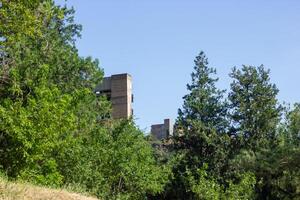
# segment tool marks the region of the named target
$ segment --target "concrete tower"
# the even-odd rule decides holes
[[[114,119],[118,119],[125,118],[127,119],[133,115],[132,102],[133,104],[132,83],[132,76],[126,73],[124,74],[119,74],[113,75],[109,77],[105,77],[102,83],[97,86],[95,90],[96,94],[101,95],[106,95],[109,101],[110,100],[112,104],[112,118]]]

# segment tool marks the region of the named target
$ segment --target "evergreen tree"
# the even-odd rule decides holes
[[[216,74],[216,69],[208,66],[208,61],[204,53],[205,52],[200,52],[194,61],[195,65],[194,68],[194,72],[191,74],[192,82],[191,84],[187,84],[187,88],[190,93],[183,97],[184,101],[183,108],[178,110],[178,118],[176,123],[179,128],[187,129],[192,128],[192,122],[195,121],[201,122],[205,127],[210,128],[215,130],[219,133],[223,133],[226,131],[227,123],[226,117],[227,111],[226,103],[223,100],[224,90],[220,90],[216,88],[216,84],[219,78],[215,78]]]
[[[281,108],[278,104],[277,96],[278,90],[274,84],[270,83],[269,70],[265,70],[263,66],[258,67],[248,66],[243,66],[242,69],[234,68],[230,76],[234,80],[231,84],[231,91],[229,94],[229,99],[231,103],[231,110],[232,108],[231,116],[233,128],[233,133],[238,140],[238,146],[233,147],[237,150],[243,148],[254,150],[259,147],[266,147],[271,141],[274,142],[275,138],[276,128],[280,119]]]
[[[204,53],[205,52],[200,52],[195,61],[194,71],[191,75],[192,83],[187,85],[187,88],[190,93],[184,96],[183,109],[179,109],[176,124],[178,134],[175,139],[176,143],[175,147],[179,150],[189,151],[189,155],[196,158],[197,167],[201,166],[205,162],[209,162],[209,169],[217,166],[219,161],[213,159],[218,157],[218,152],[223,155],[224,151],[219,149],[222,145],[226,145],[226,140],[228,139],[224,133],[226,133],[227,125],[227,121],[226,117],[227,111],[227,104],[223,99],[224,90],[217,89],[215,85],[219,78],[215,78],[216,73],[216,69],[208,66],[208,61]]]
[[[299,196],[299,148],[293,144],[297,127],[297,105],[294,111],[288,113],[287,118],[286,125],[279,126],[280,116],[282,109],[278,102],[277,98],[278,90],[274,84],[270,83],[269,70],[265,70],[263,66],[258,67],[250,66],[243,66],[241,70],[234,68],[230,75],[234,80],[231,86],[231,91],[229,95],[232,111],[231,115],[233,123],[233,133],[235,137],[232,144],[232,150],[237,155],[230,162],[231,171],[236,175],[248,171],[254,173],[256,177],[257,183],[255,187],[256,191],[256,199],[297,199]]]
[[[296,105],[295,103],[293,110],[288,113],[287,120],[287,132],[286,134],[288,138],[287,139],[288,141],[297,147],[299,147],[300,145],[300,105],[298,102]]]
[[[224,91],[217,89],[215,85],[218,80],[215,76],[216,74],[216,70],[208,66],[208,62],[204,53],[200,52],[195,61],[194,71],[191,75],[192,79],[192,83],[186,86],[190,93],[183,97],[184,100],[183,109],[179,109],[178,116],[176,123],[176,135],[173,140],[175,152],[179,157],[178,163],[174,165],[173,172],[175,177],[172,183],[172,191],[169,198],[176,199],[193,199],[195,197],[190,187],[189,181],[187,178],[187,173],[191,173],[192,176],[198,177],[197,170],[203,167],[204,163],[208,165],[207,170],[210,176],[219,177],[225,162],[227,146],[229,142],[229,139],[225,133],[227,128],[227,122],[226,117],[227,109],[226,104],[223,100]]]
[[[287,142],[279,142],[281,143],[271,148],[260,148],[255,151],[247,150],[243,150],[232,160],[230,162],[231,169],[233,169],[234,173],[238,175],[245,172],[245,171],[253,173],[255,176],[257,181],[255,187],[255,199],[264,200],[272,199],[276,200],[285,199],[299,199],[300,195],[299,190],[300,192],[300,148],[294,146]]]

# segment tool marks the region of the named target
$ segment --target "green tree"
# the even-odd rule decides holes
[[[216,75],[216,69],[208,66],[208,61],[204,53],[205,52],[200,52],[195,61],[194,71],[191,75],[192,83],[187,85],[189,93],[183,97],[184,101],[183,105],[183,109],[179,109],[178,114],[178,118],[176,122],[177,130],[178,134],[175,138],[175,148],[180,151],[189,152],[185,155],[192,157],[189,159],[195,159],[195,161],[190,163],[190,166],[201,167],[202,163],[207,163],[210,171],[211,170],[218,174],[222,164],[226,145],[229,139],[225,133],[226,133],[228,122],[226,118],[227,116],[227,104],[223,97],[225,91],[217,89],[215,85],[219,79],[215,77]]]
[[[235,173],[244,173],[245,171],[252,172],[256,177],[257,182],[255,188],[256,192],[255,199],[272,199],[276,200],[283,199],[299,199],[300,195],[300,181],[299,177],[300,173],[300,149],[292,146],[287,143],[282,143],[274,148],[264,149],[258,149],[254,152],[250,150],[244,150],[237,156],[230,163],[233,168],[235,168]]]
[[[144,138],[142,133],[135,126],[132,121],[117,122],[111,121],[98,121],[100,115],[110,112],[110,104],[101,97],[97,98],[93,91],[96,85],[102,80],[103,72],[98,66],[98,61],[87,58],[79,57],[75,44],[75,39],[80,36],[81,26],[73,23],[74,10],[55,5],[53,0],[10,1],[3,0],[0,10],[0,37],[1,41],[0,58],[1,63],[0,76],[0,165],[10,178],[21,178],[38,184],[59,186],[63,184],[78,185],[84,189],[105,199],[137,199],[146,198],[146,194],[155,194],[161,192],[168,179],[169,173],[166,167],[157,165],[151,147]]]
[[[187,175],[191,186],[191,190],[195,193],[195,199],[204,200],[218,200],[222,199],[227,200],[227,199],[232,200],[236,199],[240,200],[244,200],[253,199],[254,197],[255,176],[253,174],[249,173],[244,174],[240,175],[239,180],[234,183],[230,181],[226,189],[221,185],[213,178],[208,175],[206,171],[207,165],[204,165],[203,168],[198,169],[198,177],[196,178],[189,173],[189,171]]]
[[[187,129],[192,127],[191,123],[194,121],[200,121],[205,127],[210,128],[215,130],[219,133],[225,133],[227,126],[227,122],[226,117],[227,111],[226,102],[223,101],[223,96],[226,91],[217,89],[215,85],[219,79],[215,77],[216,75],[216,69],[208,66],[208,61],[204,52],[200,52],[194,61],[195,65],[194,68],[194,72],[191,74],[192,82],[191,84],[187,84],[187,88],[190,93],[183,97],[184,101],[183,108],[178,110],[178,118],[176,124],[180,130],[180,128]]]
[[[300,143],[300,105],[298,102],[296,105],[295,103],[293,110],[289,111],[287,115],[287,131],[286,136],[289,137],[285,139],[297,147],[299,147]]]
[[[72,111],[70,101],[72,96],[66,95],[62,95],[60,91],[56,88],[50,88],[44,85],[34,89],[35,96],[27,96],[27,105],[23,107],[23,102],[19,100],[17,101],[12,101],[9,99],[3,100],[0,109],[0,114],[1,124],[0,122],[1,137],[0,141],[1,147],[0,157],[1,165],[10,177],[17,177],[35,182],[35,183],[47,185],[61,185],[63,177],[59,174],[56,161],[54,155],[59,149],[67,147],[67,143],[70,139],[68,133],[74,131],[76,124],[76,119]]]
[[[178,118],[176,122],[176,135],[173,139],[173,146],[176,154],[181,158],[173,167],[174,178],[170,186],[169,198],[178,199],[194,199],[194,194],[190,187],[189,181],[186,176],[187,170],[194,176],[197,176],[197,170],[205,164],[208,164],[208,173],[214,177],[218,177],[221,172],[224,165],[227,152],[227,147],[229,143],[229,137],[226,136],[227,122],[226,118],[227,108],[226,103],[223,99],[224,91],[217,89],[215,85],[218,80],[215,76],[216,74],[216,70],[208,66],[208,62],[204,53],[200,52],[195,61],[194,71],[191,75],[192,79],[192,83],[186,86],[190,93],[183,97],[184,101],[183,108],[178,110]]]
[[[88,135],[82,136],[81,144],[75,148],[67,150],[62,158],[67,158],[65,164],[62,168],[65,175],[67,184],[80,184],[81,187],[103,199],[145,199],[147,194],[152,195],[162,192],[170,174],[170,170],[165,166],[160,166],[155,162],[153,149],[145,139],[143,133],[137,129],[133,123],[125,120],[108,125],[98,127]],[[74,162],[69,162],[70,158]]]
[[[237,146],[232,147],[238,150],[241,148],[245,148],[254,150],[259,147],[266,146],[276,139],[276,128],[280,119],[281,107],[279,106],[277,98],[278,90],[274,84],[270,83],[269,70],[265,70],[263,66],[256,67],[250,66],[244,66],[240,69],[234,68],[230,76],[234,80],[231,84],[231,91],[229,94],[229,98],[231,105],[232,112],[231,113],[231,117],[233,124],[233,133],[236,137],[237,141]]]
[[[109,108],[104,101],[99,101],[93,93],[93,88],[103,78],[103,72],[98,66],[98,61],[90,58],[83,58],[79,56],[74,42],[76,37],[80,35],[81,26],[74,23],[73,18],[74,11],[64,7],[56,6],[52,0],[46,0],[12,1],[4,0],[1,5],[0,12],[0,36],[1,40],[0,49],[0,142],[0,164],[10,177],[15,178],[19,177],[43,184],[59,185],[63,182],[63,178],[59,171],[59,163],[56,158],[61,149],[68,148],[76,138],[77,134],[84,134],[92,130],[96,123],[96,116],[103,112],[108,112]]]
[[[255,199],[295,199],[299,198],[299,147],[294,145],[297,133],[297,105],[293,111],[287,113],[286,121],[280,124],[282,107],[278,104],[277,95],[279,91],[274,84],[270,83],[270,71],[264,69],[264,67],[243,66],[241,70],[234,68],[231,76],[234,80],[231,86],[231,91],[229,95],[232,108],[233,132],[235,137],[233,141],[232,150],[235,156],[230,162],[230,171],[234,174],[240,174],[246,172],[250,172],[254,173],[257,181],[255,188],[256,192]]]

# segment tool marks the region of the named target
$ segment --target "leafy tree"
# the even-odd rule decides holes
[[[207,199],[208,200],[230,199],[231,200],[236,199],[243,200],[253,199],[254,195],[254,191],[255,179],[254,175],[250,173],[242,174],[239,179],[240,179],[238,183],[229,182],[229,186],[226,189],[221,185],[213,178],[208,175],[206,171],[207,165],[204,165],[203,168],[198,169],[198,177],[197,179],[188,172],[187,176],[191,185],[192,190],[195,194],[195,199],[203,200]]]
[[[69,95],[62,95],[58,89],[53,87],[51,89],[44,85],[34,90],[35,96],[28,96],[27,105],[23,106],[23,101],[12,101],[9,99],[5,99],[0,107],[0,117],[1,143],[0,162],[10,177],[18,177],[38,183],[48,185],[60,185],[62,182],[62,176],[58,173],[57,164],[53,156],[57,149],[63,148],[68,140],[68,132],[72,132],[76,126],[76,119],[72,111],[70,102],[71,98]]]
[[[59,171],[59,163],[56,158],[61,149],[67,148],[75,141],[78,134],[85,134],[93,129],[96,124],[96,116],[104,112],[108,112],[109,108],[104,101],[99,101],[93,93],[93,88],[103,78],[103,72],[98,66],[98,60],[94,61],[90,58],[83,58],[79,56],[74,43],[76,37],[80,35],[81,26],[73,23],[73,10],[57,6],[50,0],[11,1],[3,0],[0,10],[0,36],[1,40],[0,49],[0,142],[0,164],[10,177],[14,178],[19,177],[43,184],[59,185],[63,182],[63,178]]]
[[[300,169],[299,170],[300,162],[300,152],[299,148],[293,147],[286,143],[283,143],[271,149],[259,149],[254,152],[249,150],[243,150],[236,158],[231,161],[231,164],[235,169],[237,173],[242,173],[246,171],[249,171],[255,174],[257,180],[256,189],[256,199],[298,199],[300,196],[300,187],[299,189],[300,181],[299,177]]]
[[[138,130],[132,122],[123,121],[109,125],[110,129],[99,125],[90,135],[83,136],[81,144],[73,150],[68,150],[63,158],[67,158],[66,165],[61,168],[68,184],[79,184],[88,191],[95,194],[101,198],[106,199],[145,199],[147,194],[156,194],[162,192],[165,184],[168,180],[170,174],[168,168],[164,166],[158,166],[154,158],[154,152],[150,145],[144,138],[143,133]],[[73,159],[75,162],[69,162],[69,159]]]
[[[98,65],[98,60],[94,61],[89,58],[81,58],[78,54],[75,44],[75,38],[80,36],[81,25],[74,24],[73,15],[75,12],[64,7],[55,6],[53,1],[21,1],[17,2],[11,1],[4,1],[0,10],[3,22],[0,28],[1,32],[2,44],[1,55],[2,65],[1,69],[3,88],[1,95],[5,95],[5,91],[9,92],[5,96],[16,97],[24,97],[30,92],[30,88],[38,85],[41,80],[41,74],[48,74],[42,77],[49,82],[56,85],[65,92],[71,92],[76,89],[84,89],[88,88],[92,90],[101,79],[103,74]],[[20,30],[17,25],[21,23],[28,25]],[[19,12],[23,12],[19,16],[15,17]]]
[[[114,122],[98,122],[99,117],[110,111],[109,103],[102,98],[97,98],[93,92],[95,85],[99,83],[103,76],[103,72],[98,66],[98,61],[80,57],[75,46],[75,40],[80,34],[81,26],[74,23],[73,18],[74,11],[64,7],[56,6],[52,0],[9,1],[4,0],[0,10],[1,22],[0,26],[1,40],[0,59],[1,63],[0,72],[0,165],[8,174],[10,178],[22,178],[39,184],[60,186],[64,184],[78,185],[95,194],[106,199],[138,199],[145,198],[147,194],[155,194],[161,192],[168,176],[168,170],[162,170],[156,164],[151,147],[147,143],[142,134],[132,123],[127,121],[119,124]]]

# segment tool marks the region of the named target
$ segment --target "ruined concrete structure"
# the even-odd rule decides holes
[[[103,82],[96,87],[95,91],[97,95],[106,95],[109,101],[110,100],[112,104],[112,118],[115,119],[127,118],[127,119],[133,115],[132,102],[133,104],[132,83],[132,78],[130,74],[125,73],[123,74],[118,74],[107,77],[104,78]]]
[[[110,117],[114,119],[122,119],[122,118],[126,119],[130,118],[133,114],[132,103],[133,103],[132,84],[132,79],[131,75],[126,73],[120,74],[113,75],[109,77],[104,77],[103,81],[95,88],[95,93],[100,96],[105,95],[110,102],[111,100],[112,108],[112,112]],[[156,138],[160,140],[165,139],[173,135],[173,125],[170,119],[165,119],[163,124],[156,124],[151,126],[151,134]],[[106,115],[105,117],[100,117],[105,120],[107,117]]]
[[[170,119],[164,119],[164,123],[162,124],[156,124],[151,126],[151,135],[160,140],[165,139],[173,135],[173,125]]]

